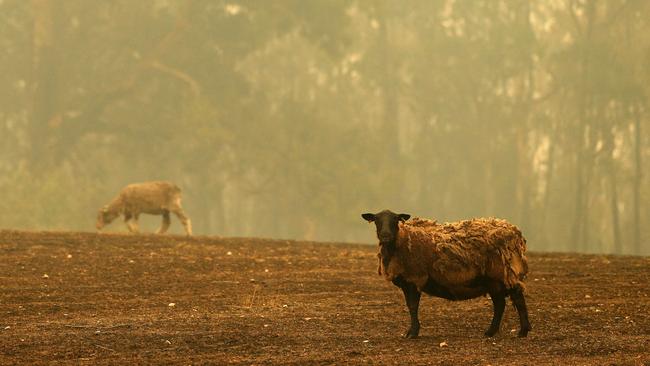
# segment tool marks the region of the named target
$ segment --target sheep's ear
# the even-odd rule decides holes
[[[376,216],[374,214],[370,213],[365,213],[361,215],[363,219],[364,219],[369,222],[374,222],[376,218]]]
[[[398,216],[399,220],[403,222],[407,220],[411,217],[410,214],[399,214]]]

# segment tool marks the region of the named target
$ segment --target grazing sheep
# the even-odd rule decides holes
[[[518,228],[504,220],[494,219],[476,219],[444,224],[439,224],[434,221],[416,218],[409,220],[409,214],[398,214],[385,210],[376,214],[366,213],[361,216],[369,222],[375,222],[379,244],[379,274],[403,290],[412,323],[404,336],[408,338],[418,337],[420,325],[418,318],[418,310],[421,293],[452,300],[465,300],[489,294],[493,303],[494,315],[491,324],[484,334],[489,337],[498,333],[506,302],[505,298],[509,296],[518,312],[520,323],[519,337],[526,337],[531,328],[524,296],[524,279],[528,271],[527,261],[525,256],[526,242]]]
[[[124,220],[130,232],[138,232],[138,218],[141,213],[159,215],[163,216],[162,224],[157,233],[161,234],[167,231],[171,222],[170,217],[170,213],[174,213],[178,218],[182,224],[188,236],[192,235],[191,223],[189,218],[185,214],[181,206],[181,189],[173,183],[158,181],[156,182],[150,182],[131,184],[123,188],[120,192],[109,204],[104,206],[99,212],[97,218],[96,227],[98,231],[121,215],[124,215]]]

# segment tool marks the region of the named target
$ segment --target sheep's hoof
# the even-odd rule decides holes
[[[419,333],[419,329],[415,330],[414,330],[411,328],[405,333],[403,337],[408,339],[412,339],[417,338]]]
[[[497,333],[499,329],[497,328],[493,328],[491,327],[486,330],[484,334],[487,337],[493,337]]]
[[[526,327],[519,330],[518,337],[522,338],[527,337],[528,332],[531,330],[531,327]]]

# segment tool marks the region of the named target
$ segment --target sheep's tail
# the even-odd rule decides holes
[[[521,233],[518,228],[514,227],[511,235],[509,238],[505,239],[507,244],[505,246],[501,251],[501,256],[504,266],[505,284],[510,289],[519,289],[524,292],[525,286],[524,281],[529,271],[528,261],[525,255],[526,249],[526,240]]]

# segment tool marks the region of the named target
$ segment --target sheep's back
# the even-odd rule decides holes
[[[401,225],[398,241],[399,252],[408,253],[401,259],[403,263],[416,261],[415,256],[426,256],[417,260],[418,266],[404,265],[410,268],[426,265],[427,275],[444,284],[451,286],[462,286],[470,283],[480,276],[485,276],[503,282],[508,289],[519,285],[523,286],[523,280],[528,270],[527,262],[525,257],[526,241],[517,227],[504,220],[490,218],[467,220],[451,223],[439,224],[434,221],[416,218]],[[417,277],[422,278],[420,273]]]
[[[140,212],[158,214],[175,206],[180,205],[181,195],[181,189],[173,183],[161,181],[155,181],[153,182],[148,182],[131,184],[127,186],[122,190],[121,194],[125,206],[128,211],[135,212]]]

